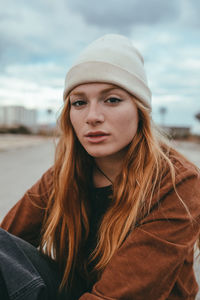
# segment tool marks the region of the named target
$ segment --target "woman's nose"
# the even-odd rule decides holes
[[[104,120],[104,115],[100,107],[100,104],[96,103],[92,104],[88,107],[88,109],[86,119],[86,123],[93,125],[100,123],[102,123]]]

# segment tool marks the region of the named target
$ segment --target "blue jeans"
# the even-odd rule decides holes
[[[55,263],[43,255],[33,246],[21,239],[12,235],[0,228],[0,299],[7,300],[43,300],[68,299],[67,295],[62,295],[58,296],[58,289],[60,281],[60,277]]]

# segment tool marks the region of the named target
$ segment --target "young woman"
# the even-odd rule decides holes
[[[22,268],[27,271],[27,265],[36,269],[38,278],[50,289],[55,278],[57,278],[54,289],[59,285],[59,294],[63,299],[82,300],[121,299],[125,300],[152,299],[195,299],[198,289],[193,270],[193,250],[200,234],[200,175],[196,167],[168,145],[158,133],[151,120],[151,93],[148,87],[142,57],[126,37],[115,35],[107,35],[90,44],[69,71],[66,77],[64,95],[64,105],[59,122],[61,133],[56,151],[55,163],[12,209],[4,219],[1,227],[10,233],[3,231],[1,239],[12,241],[24,255],[12,259],[12,267],[17,259],[19,267],[28,255],[29,263]],[[4,284],[8,286],[10,282],[6,277],[2,262],[0,266]],[[39,248],[40,252],[22,240],[24,240]],[[33,282],[32,276],[29,285]],[[21,238],[16,238],[11,233]]]

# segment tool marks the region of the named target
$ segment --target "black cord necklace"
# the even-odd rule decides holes
[[[112,185],[113,183],[109,177],[101,170],[97,164],[95,165],[97,170],[108,180]]]

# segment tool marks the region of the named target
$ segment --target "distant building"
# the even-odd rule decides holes
[[[165,133],[166,132],[170,137],[175,138],[186,138],[190,136],[191,132],[190,127],[174,126],[161,126]]]
[[[37,123],[37,110],[35,109],[26,109],[25,107],[21,106],[0,106],[0,126],[3,127],[22,126],[28,127],[28,128],[32,129],[36,127]]]

